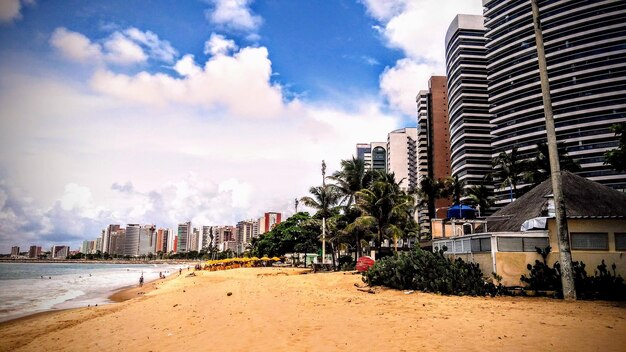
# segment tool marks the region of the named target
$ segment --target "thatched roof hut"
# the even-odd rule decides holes
[[[562,185],[566,209],[567,218],[617,218],[626,219],[626,194],[617,191],[598,183],[573,174],[563,170],[562,175]],[[520,231],[521,225],[527,220],[538,217],[547,216],[548,202],[553,189],[549,178],[513,202],[499,210],[487,219],[489,232],[499,232]]]

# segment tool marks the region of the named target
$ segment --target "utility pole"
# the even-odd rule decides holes
[[[325,181],[326,165],[324,159],[322,162],[322,177],[323,175],[322,192],[323,198],[321,199],[322,201],[322,211],[325,212],[326,203],[327,201],[326,188]],[[324,264],[325,256],[325,218],[326,214],[324,212],[322,220],[322,262],[320,263]]]
[[[545,118],[547,140],[549,155],[552,186],[555,206],[556,226],[559,249],[563,291],[563,296],[565,300],[576,300],[576,293],[572,267],[572,259],[569,242],[569,238],[565,206],[562,189],[560,168],[557,148],[557,144],[547,68],[542,32],[539,17],[539,9],[537,4],[537,0],[531,0],[532,12],[537,51]]]
[[[295,213],[298,213],[298,209],[299,201],[297,198],[294,200],[295,208]]]

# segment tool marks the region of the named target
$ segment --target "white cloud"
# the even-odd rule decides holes
[[[52,33],[50,44],[65,57],[71,60],[84,63],[100,64],[104,62],[119,65],[132,65],[146,62],[149,58],[169,63],[173,62],[178,53],[167,41],[160,40],[157,35],[149,31],[144,32],[132,27],[123,31],[116,31],[99,43],[95,42],[78,32],[71,31],[60,26]]]
[[[107,51],[106,58],[108,62],[125,65],[145,62],[148,58],[141,47],[129,38],[118,32],[116,32],[103,44]]]
[[[229,29],[244,31],[256,31],[262,23],[261,17],[254,15],[249,7],[250,0],[210,0],[210,2],[213,6],[213,8],[206,11],[206,17],[213,23]]]
[[[232,56],[220,55],[208,59],[202,68],[194,63],[192,55],[185,55],[173,68],[184,77],[180,79],[161,73],[151,74],[143,71],[135,75],[117,74],[108,70],[101,70],[95,73],[91,83],[94,90],[117,98],[150,105],[163,106],[170,104],[180,104],[200,107],[211,110],[224,109],[237,116],[251,118],[269,118],[279,116],[284,109],[281,87],[270,82],[271,70],[271,62],[268,57],[267,49],[263,47],[256,48],[246,47]]]
[[[226,39],[224,36],[218,34],[212,33],[209,40],[205,41],[204,54],[215,56],[216,55],[227,55],[232,51],[237,50],[237,46],[233,40]]]
[[[92,43],[90,39],[80,33],[67,30],[66,28],[60,27],[53,32],[50,41],[51,45],[61,53],[62,55],[71,60],[84,63],[89,62],[99,62],[102,58],[102,49],[100,45],[95,43]]]
[[[428,87],[427,83],[429,78],[437,73],[441,74],[438,67],[434,65],[424,64],[419,64],[410,59],[405,58],[397,61],[395,65],[391,68],[387,67],[380,77],[380,86],[381,92],[392,106],[406,115],[416,116],[416,95],[421,90],[426,90]]]
[[[382,35],[388,46],[402,50],[406,57],[398,61],[394,67],[386,69],[381,76],[380,81],[381,94],[388,99],[390,106],[406,114],[414,115],[415,109],[415,97],[418,91],[427,88],[427,79],[432,75],[445,75],[445,58],[444,41],[448,26],[457,14],[482,14],[482,5],[480,0],[465,1],[451,0],[432,1],[428,0],[362,0],[369,14],[380,22],[375,27]],[[409,93],[403,90],[410,89]],[[413,79],[412,88],[410,83]]]
[[[402,12],[406,4],[406,0],[362,0],[369,14],[373,17],[380,21],[385,21]]]
[[[31,5],[35,4],[35,0],[0,0],[0,23],[9,23],[22,18],[21,10],[24,5]]]
[[[150,56],[159,60],[166,62],[173,62],[178,53],[171,45],[168,41],[162,40],[155,34],[150,31],[143,32],[136,28],[129,28],[123,32],[127,37],[135,42],[144,46],[149,50]]]

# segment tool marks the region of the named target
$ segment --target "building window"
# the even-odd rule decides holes
[[[490,252],[491,250],[491,239],[489,238],[480,238],[478,239],[472,239],[471,242],[471,251],[474,252]]]
[[[571,246],[572,250],[608,250],[608,233],[571,233]]]
[[[626,251],[626,233],[615,233],[615,246],[617,251]]]
[[[545,249],[549,244],[549,240],[545,237],[498,237],[497,241],[498,243],[498,251],[503,252],[535,252],[536,248]]]

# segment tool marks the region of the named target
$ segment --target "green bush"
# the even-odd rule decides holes
[[[601,264],[597,266],[597,270],[594,271],[594,276],[588,276],[586,270],[586,265],[581,261],[573,261],[572,266],[577,297],[581,299],[626,300],[626,286],[622,277],[616,274],[616,265],[612,263],[611,270],[608,269],[603,259]],[[542,256],[543,261],[536,260],[534,265],[528,264],[529,276],[522,275],[520,280],[527,284],[527,288],[533,290],[545,290],[556,291],[558,296],[562,298],[562,292],[561,269],[560,265],[557,261],[551,268],[547,263],[547,258],[550,253],[551,247],[548,246],[544,249],[536,248],[537,252]]]
[[[372,286],[377,285],[404,290],[416,290],[455,295],[484,295],[489,294],[494,295],[502,290],[501,284],[497,286],[484,278],[478,264],[465,262],[459,258],[453,260],[444,256],[445,246],[444,249],[434,252],[424,251],[419,248],[405,254],[397,254],[393,256],[380,259],[367,271],[363,275],[363,281]]]

